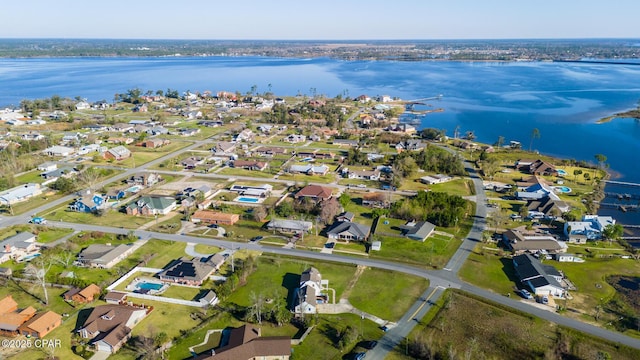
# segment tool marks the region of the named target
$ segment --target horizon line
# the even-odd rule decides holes
[[[277,41],[282,41],[291,42],[295,41],[312,42],[330,42],[334,41],[341,42],[383,41],[478,41],[524,41],[543,40],[547,41],[570,40],[636,40],[640,41],[640,37],[556,37],[552,38],[538,37],[506,38],[411,38],[390,38],[386,39],[380,38],[344,39],[280,39],[276,38],[270,39],[224,39],[202,38],[127,38],[89,37],[85,38],[81,37],[0,37],[0,41],[7,40],[112,40],[145,41],[223,41],[227,42],[238,41],[258,41],[262,42]]]

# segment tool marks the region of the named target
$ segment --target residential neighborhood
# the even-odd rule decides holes
[[[401,100],[365,96],[352,99],[293,97],[277,100],[268,95],[239,96],[226,90],[218,94],[188,93],[170,98],[160,95],[102,105],[74,103],[84,123],[60,131],[55,142],[34,139],[33,128],[2,137],[20,144],[32,143],[33,151],[20,153],[22,167],[1,190],[0,280],[8,286],[0,292],[1,334],[9,338],[53,338],[62,340],[61,358],[162,356],[183,359],[280,359],[311,358],[321,342],[333,358],[354,358],[362,353],[376,354],[376,343],[391,336],[407,339],[410,330],[442,326],[419,323],[429,311],[445,311],[447,298],[466,296],[462,288],[472,288],[478,298],[484,290],[503,295],[505,308],[527,309],[574,320],[593,318],[592,325],[616,331],[612,301],[604,312],[606,294],[615,294],[635,269],[635,251],[625,241],[626,231],[613,216],[598,214],[592,195],[606,176],[604,169],[512,148],[478,143],[468,137],[449,138],[434,129],[424,132],[401,120],[407,104]],[[605,262],[611,269],[605,278],[584,275]],[[43,134],[47,125],[62,122],[49,118],[37,128]],[[623,313],[626,322],[634,321],[632,313]],[[37,118],[38,114],[24,112],[23,118]],[[103,112],[117,118],[104,122]]]

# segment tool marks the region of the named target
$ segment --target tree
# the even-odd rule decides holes
[[[351,201],[351,197],[345,192],[343,192],[338,199],[339,202],[342,207],[346,207]]]
[[[618,224],[609,224],[603,229],[602,234],[603,238],[610,241],[611,244],[613,240],[618,240],[623,236],[624,232],[624,228],[622,225]]]
[[[534,139],[538,139],[541,137],[540,132],[538,128],[534,128],[531,133],[531,137],[529,150],[531,152]]]
[[[77,176],[77,180],[81,186],[93,190],[98,181],[102,175],[99,169],[92,167],[80,172]]]
[[[30,263],[24,270],[26,274],[36,280],[36,284],[41,285],[43,292],[44,297],[43,301],[45,305],[48,305],[49,303],[48,291],[46,285],[46,277],[53,264],[52,258],[46,254],[42,254]]]
[[[55,182],[51,184],[51,188],[58,191],[62,193],[69,193],[73,192],[76,188],[76,185],[75,180],[69,178],[63,177],[59,177]]]
[[[278,216],[286,218],[294,214],[295,211],[292,203],[288,201],[283,201],[275,208],[275,212]]]
[[[502,147],[504,144],[505,140],[504,136],[499,136],[497,141],[494,144],[494,146],[498,147]]]
[[[262,294],[256,294],[255,292],[251,292],[250,297],[250,301],[252,305],[248,308],[246,316],[248,321],[255,320],[258,324],[262,324],[262,320],[264,304],[264,299]]]
[[[259,206],[261,207],[254,208],[252,214],[253,220],[255,221],[262,222],[267,216],[268,215],[266,210],[264,206]]]
[[[341,210],[341,206],[339,202],[334,197],[328,200],[321,203],[319,211],[320,220],[326,224],[331,223],[334,217],[339,214]]]
[[[574,169],[573,173],[574,175],[574,181],[576,181],[577,183],[577,179],[578,175],[580,175],[584,172],[580,169]]]
[[[598,169],[602,170],[604,167],[605,162],[607,161],[607,157],[605,155],[601,154],[597,154],[594,156],[598,164]],[[594,174],[594,181],[596,177],[596,174]]]

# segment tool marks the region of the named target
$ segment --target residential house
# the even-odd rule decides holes
[[[36,235],[29,232],[20,232],[1,241],[0,244],[0,263],[3,263],[12,259],[19,261],[28,256],[32,256],[38,253],[40,246],[36,241]]]
[[[287,149],[286,148],[278,147],[266,147],[262,146],[260,147],[254,151],[256,155],[266,157],[272,157],[278,155],[283,155],[287,153]]]
[[[232,225],[239,221],[239,215],[237,214],[225,213],[207,210],[197,210],[191,217],[191,221],[195,223],[213,224],[220,225]]]
[[[89,213],[95,213],[107,207],[107,199],[101,195],[97,194],[87,194],[77,199],[70,205],[70,209],[73,211]]]
[[[90,108],[92,106],[86,101],[79,101],[79,102],[75,104],[76,111],[77,110],[85,110]]]
[[[175,283],[193,286],[200,286],[212,274],[220,268],[224,262],[224,258],[221,254],[216,254],[206,258],[193,258],[189,259],[185,258],[181,258],[173,262],[159,273],[157,275],[159,279],[165,282]]]
[[[535,231],[536,230],[528,230],[524,227],[517,228],[508,230],[502,234],[503,242],[506,248],[514,252],[516,255],[524,253],[536,253],[540,252],[545,253],[563,253],[567,251],[567,245],[556,240],[553,236]]]
[[[75,153],[75,149],[70,147],[56,145],[42,150],[42,153],[45,155],[59,157],[65,157]]]
[[[186,169],[189,170],[194,169],[198,166],[204,164],[205,160],[203,157],[200,157],[192,156],[182,160],[180,164]]]
[[[105,195],[108,199],[113,200],[119,200],[125,197],[126,197],[126,193],[125,189],[117,188],[112,188],[107,191]]]
[[[277,231],[285,233],[302,233],[309,232],[312,228],[312,223],[308,221],[296,220],[280,220],[276,219],[270,221],[267,225],[267,229],[273,231]]]
[[[232,142],[228,142],[222,141],[221,142],[217,142],[216,144],[211,150],[215,155],[220,156],[228,155],[233,154],[236,148],[236,144]]]
[[[45,136],[37,132],[31,132],[20,135],[21,139],[27,141],[33,141],[44,140],[45,138]]]
[[[157,196],[143,196],[126,206],[126,213],[129,215],[142,215],[146,216],[151,215],[166,215],[177,207],[176,199],[171,197]]]
[[[147,129],[146,132],[147,133],[151,135],[164,135],[169,134],[169,129],[165,128],[164,126],[158,125],[159,126],[154,126]]]
[[[365,225],[347,221],[337,222],[327,231],[327,237],[332,240],[355,241],[366,241],[369,236],[370,232],[370,227]]]
[[[418,151],[422,150],[426,147],[426,143],[425,143],[420,140],[405,140],[407,141],[402,141],[395,145],[395,147],[398,152],[407,151]]]
[[[45,182],[42,183],[46,184],[56,181],[58,178],[63,177],[69,178],[78,173],[73,167],[63,167],[65,168],[56,169],[49,171],[44,172],[39,175],[44,178]]]
[[[52,311],[45,311],[47,312],[39,313],[24,323],[18,328],[21,335],[33,338],[41,339],[62,324],[62,316]]]
[[[269,197],[273,190],[273,186],[268,184],[264,184],[260,186],[255,186],[237,185],[235,184],[230,187],[230,191],[239,193],[237,195],[247,196],[251,196],[260,198],[264,198]]]
[[[90,144],[83,146],[77,151],[78,155],[85,155],[90,153],[93,152],[99,151],[101,147],[99,144]]]
[[[307,139],[305,135],[303,135],[291,134],[283,138],[284,143],[285,142],[292,143],[296,143],[305,142]]]
[[[75,133],[65,133],[63,134],[62,143],[64,144],[68,144],[72,145],[80,143],[83,139],[87,137],[86,135],[77,132]]]
[[[120,145],[113,148],[107,150],[103,155],[105,159],[110,160],[120,161],[128,158],[132,156],[132,155],[131,151],[124,146]]]
[[[536,295],[545,295],[559,297],[563,297],[565,292],[561,284],[563,277],[553,266],[543,264],[530,254],[521,254],[513,257],[513,262],[516,273],[521,284],[529,289]]]
[[[334,145],[350,147],[356,147],[359,145],[359,141],[358,140],[350,139],[336,139],[332,140],[332,142]]]
[[[88,316],[77,331],[83,339],[90,339],[90,344],[98,351],[114,353],[131,337],[131,330],[137,324],[147,315],[150,310],[143,308],[125,305],[120,305],[108,304],[93,308]]]
[[[341,222],[351,222],[354,220],[355,216],[355,214],[351,212],[343,212],[336,217],[336,221]]]
[[[33,120],[28,120],[27,119],[26,124],[32,126],[43,125],[47,123],[45,120],[41,119],[31,119]]]
[[[195,357],[195,360],[289,360],[291,355],[291,338],[286,336],[268,337],[261,337],[261,333],[260,329],[249,324],[245,324],[239,328],[232,329],[229,333],[229,338],[227,343],[222,347],[211,352],[207,352]]]
[[[134,140],[133,138],[125,137],[110,137],[105,141],[109,144],[122,144],[126,145],[130,144],[134,142]]]
[[[133,245],[121,244],[117,246],[102,244],[92,244],[81,251],[78,255],[77,261],[81,266],[109,269],[128,256],[136,249]]]
[[[41,184],[29,183],[28,184],[20,185],[16,187],[0,192],[0,205],[12,205],[29,199],[42,193]]]
[[[525,172],[530,174],[537,175],[544,175],[546,176],[550,175],[557,176],[558,172],[555,167],[555,166],[545,161],[540,159],[536,160],[526,160],[523,159],[516,161],[515,166],[517,170]]]
[[[429,176],[425,176],[420,178],[420,181],[425,184],[429,184],[429,185],[442,183],[450,181],[453,179],[452,177],[447,175],[441,174],[435,174],[437,175]]]
[[[157,148],[170,144],[170,140],[154,138],[155,139],[148,139],[142,142],[142,146],[149,148]]]
[[[12,297],[12,295],[8,295],[0,300],[0,336],[15,336],[19,335],[19,327],[36,315],[36,310],[30,306],[18,312],[18,304]]]
[[[290,173],[301,173],[309,175],[321,175],[321,176],[325,175],[329,172],[329,168],[326,164],[318,165],[306,164],[304,165],[292,165],[288,168]]]
[[[109,130],[111,131],[123,133],[129,133],[134,131],[134,125],[130,124],[120,123],[115,123],[117,124],[112,125]]]
[[[127,296],[127,293],[115,291],[109,291],[104,297],[104,301],[109,304],[125,304]]]
[[[400,227],[402,231],[403,235],[411,239],[420,241],[424,242],[435,230],[435,225],[427,221],[411,221]]]
[[[405,134],[412,134],[417,132],[417,130],[415,126],[405,123],[399,123],[397,124],[393,124],[388,127],[388,131],[404,133]],[[408,150],[404,144],[402,145],[401,146],[401,150]],[[400,150],[397,145],[395,149]],[[414,145],[409,145],[412,146]]]
[[[378,181],[380,178],[381,173],[380,171],[376,169],[372,170],[352,170],[346,169],[347,177],[350,179],[360,179],[365,180]]]
[[[571,221],[565,222],[564,229],[564,233],[567,238],[569,243],[574,243],[583,244],[590,240],[598,240],[602,239],[602,233],[607,226],[616,224],[616,220],[609,216],[589,215],[584,215],[581,221]]]
[[[268,164],[267,162],[264,162],[252,160],[235,160],[231,163],[234,168],[238,168],[257,171],[263,171],[267,168]]]
[[[328,303],[328,297],[325,292],[328,287],[328,281],[323,281],[320,273],[315,267],[310,267],[301,274],[299,285],[294,294],[293,304],[292,308],[296,314],[312,314],[317,313],[317,307],[319,303]]]
[[[147,187],[153,186],[157,183],[163,179],[156,173],[144,172],[146,173],[140,173],[133,175],[125,181],[129,185],[137,185]]]
[[[300,200],[304,198],[310,199],[316,202],[326,201],[332,197],[332,192],[331,188],[325,187],[318,185],[307,185],[295,194],[295,199]]]
[[[234,141],[236,142],[247,141],[251,141],[254,139],[255,135],[250,129],[244,129],[234,137]]]
[[[87,303],[92,302],[100,295],[101,291],[100,287],[94,284],[91,284],[86,287],[82,289],[76,288],[75,287],[69,290],[63,294],[64,301],[72,301],[78,303]]]
[[[53,162],[44,162],[46,163],[41,163],[41,164],[37,166],[37,170],[44,172],[47,172],[58,169],[57,168],[57,163]]]

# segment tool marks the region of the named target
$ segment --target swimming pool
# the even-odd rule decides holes
[[[139,192],[141,189],[142,188],[138,185],[134,185],[126,189],[126,192],[135,193]]]
[[[234,200],[238,202],[254,203],[258,203],[260,199],[256,198],[244,197],[239,197]]]
[[[23,257],[21,260],[22,261],[29,261],[35,258],[40,256],[42,254],[38,253],[34,253],[36,254],[31,254]]]
[[[559,176],[563,176],[567,175],[566,171],[562,169],[557,169],[557,170]]]
[[[572,189],[566,186],[558,186],[554,188],[557,192],[564,193],[569,193],[573,190]]]
[[[152,290],[156,291],[160,290],[163,286],[163,284],[147,282],[141,282],[135,285],[138,289],[145,290]]]

